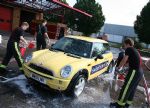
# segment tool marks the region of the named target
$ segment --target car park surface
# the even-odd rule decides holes
[[[122,82],[119,82],[113,81],[111,75],[107,74],[109,76],[101,75],[93,80],[88,81],[83,92],[79,97],[75,99],[67,97],[63,94],[58,91],[59,92],[50,91],[46,89],[44,89],[38,86],[32,86],[32,85],[28,83],[27,79],[23,76],[18,76],[20,77],[15,78],[15,80],[5,83],[0,83],[0,107],[3,108],[65,108],[108,108],[111,101],[116,100],[120,89],[121,83]],[[142,88],[138,88],[134,100],[134,105],[130,108],[140,108],[144,105],[142,105],[145,101],[145,97],[143,91],[142,93]],[[17,66],[15,61],[9,64],[9,69],[15,70],[16,71],[12,74],[18,74]],[[6,44],[4,42],[6,41],[7,43],[7,37],[3,42],[3,47],[5,47],[0,49],[0,54],[2,58],[5,52],[5,48]],[[117,57],[117,53],[120,51],[116,48],[110,48],[113,53],[114,57]],[[149,87],[150,85],[149,80],[150,76],[149,72],[145,70],[146,78],[148,81]],[[28,49],[27,50],[27,55],[31,53],[32,50]],[[1,61],[3,59],[1,58],[0,58]]]

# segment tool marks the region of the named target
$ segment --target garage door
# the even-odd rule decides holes
[[[12,9],[10,8],[5,7],[1,6],[0,7],[0,30],[9,31],[11,31],[12,27]]]

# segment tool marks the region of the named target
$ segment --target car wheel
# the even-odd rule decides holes
[[[73,82],[71,87],[69,91],[68,89],[69,92],[67,94],[69,93],[70,96],[77,97],[83,92],[86,82],[86,78],[82,75],[79,75],[74,82]]]
[[[107,70],[106,73],[112,73],[113,71],[113,63],[112,61],[109,65]]]

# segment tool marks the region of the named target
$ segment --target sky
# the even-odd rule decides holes
[[[133,26],[135,19],[136,21],[136,16],[139,15],[143,7],[147,4],[149,0],[95,0],[100,3],[102,7],[103,13],[104,14],[106,19],[105,23],[116,24],[122,25],[126,25]],[[72,6],[76,3],[76,0],[67,0],[67,1],[71,7]]]

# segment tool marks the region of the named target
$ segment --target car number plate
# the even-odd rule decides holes
[[[43,84],[46,84],[46,82],[45,78],[42,77],[38,75],[32,73],[31,76],[31,78]]]

